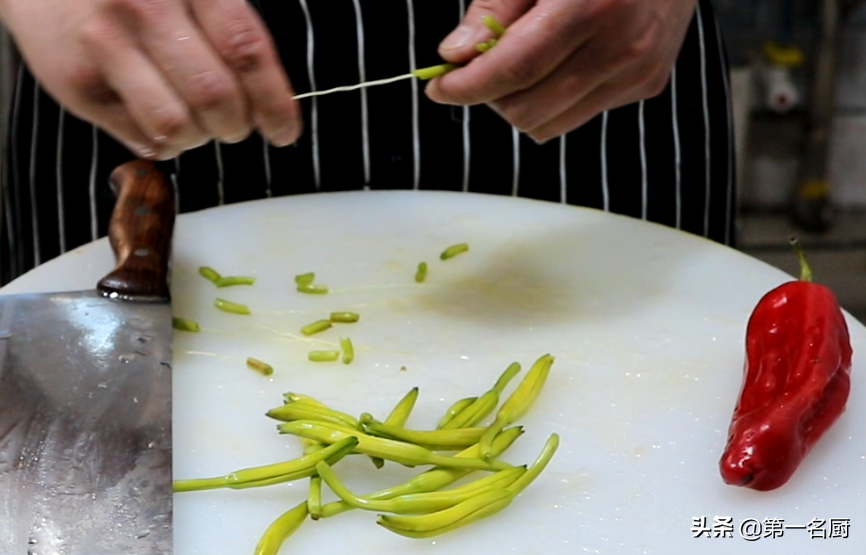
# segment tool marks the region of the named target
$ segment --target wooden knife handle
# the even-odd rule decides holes
[[[172,235],[175,216],[173,192],[167,180],[152,163],[144,160],[137,160],[120,165],[111,173],[109,180],[118,198],[109,225],[109,239],[117,260],[117,265],[114,270],[98,282],[97,289],[105,296],[140,302],[164,302],[170,299],[168,277]]]

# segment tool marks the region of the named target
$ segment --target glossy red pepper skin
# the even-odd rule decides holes
[[[726,483],[762,491],[772,490],[785,484],[814,445],[844,411],[850,389],[850,373],[852,352],[847,325],[834,294],[824,286],[806,281],[793,281],[781,285],[764,296],[753,311],[747,327],[744,379],[729,431],[727,445],[720,462],[721,475]]]

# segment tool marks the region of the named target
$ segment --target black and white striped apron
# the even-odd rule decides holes
[[[599,208],[668,225],[727,244],[733,242],[734,182],[732,123],[726,59],[718,24],[708,0],[701,0],[667,89],[658,97],[604,113],[575,131],[539,146],[505,122],[486,106],[454,107],[429,102],[416,80],[302,100],[306,132],[295,145],[277,150],[255,135],[238,144],[209,143],[161,165],[174,183],[179,211],[187,212],[218,205],[279,195],[360,189],[435,189],[512,195]],[[133,157],[123,147],[95,127],[64,112],[22,68],[14,96],[3,169],[3,221],[0,230],[0,271],[3,284],[41,263],[105,234],[114,200],[106,179],[113,168]],[[469,0],[327,0],[258,0],[258,5],[273,35],[296,92],[301,93],[403,74],[414,68],[438,64],[437,43],[458,24]]]

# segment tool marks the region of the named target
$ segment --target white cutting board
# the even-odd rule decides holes
[[[527,200],[454,193],[362,192],[292,197],[240,204],[181,216],[177,221],[173,265],[173,313],[201,322],[201,334],[174,332],[174,398],[175,478],[203,477],[295,457],[300,449],[295,439],[276,434],[274,423],[262,415],[289,390],[305,393],[352,414],[369,411],[381,419],[409,388],[420,385],[420,399],[409,426],[430,427],[453,400],[485,391],[509,362],[520,361],[526,368],[544,352],[557,356],[549,382],[533,411],[523,419],[527,432],[505,456],[514,463],[531,462],[550,432],[560,433],[563,444],[545,473],[505,512],[444,537],[415,541],[396,536],[375,525],[375,514],[355,512],[304,525],[281,553],[354,554],[633,554],[860,554],[866,538],[866,435],[858,423],[866,419],[865,328],[849,317],[854,351],[853,386],[847,412],[816,447],[786,487],[764,494],[724,485],[716,469],[742,375],[744,324],[761,295],[791,277],[733,250],[671,229],[595,211]],[[306,481],[259,490],[189,493],[175,496],[176,555],[251,555],[262,531],[274,518],[306,497]],[[89,288],[112,266],[112,255],[104,239],[46,264],[4,288],[3,293]],[[815,519],[850,518],[849,538],[810,539],[807,530],[788,528],[781,537],[745,541],[738,531],[742,520],[780,518],[788,525],[803,526]],[[378,472],[357,456],[336,467],[350,486],[361,492],[402,480],[413,472],[391,465]],[[362,321],[304,339],[298,328],[337,309],[360,312]],[[309,349],[334,347],[342,334],[354,340],[357,358],[351,365],[306,362]],[[730,516],[735,526],[733,538],[692,538],[693,518]],[[218,290],[196,273],[199,265],[209,265],[226,275],[254,275],[256,285]],[[309,271],[333,290],[327,296],[297,294],[292,276]],[[217,295],[251,306],[253,316],[226,315],[211,306]],[[269,361],[277,371],[268,379],[244,367],[247,355]],[[466,241],[471,251],[444,263],[437,258],[444,246]],[[423,260],[431,266],[426,284],[414,283],[415,264]]]

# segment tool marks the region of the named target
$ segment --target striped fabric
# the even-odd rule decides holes
[[[238,144],[209,143],[161,165],[173,183],[178,208],[183,213],[223,204],[281,195],[357,189],[435,189],[510,195],[594,207],[668,225],[730,245],[733,239],[734,167],[727,63],[718,24],[708,0],[701,0],[667,90],[660,96],[602,114],[569,134],[539,146],[483,106],[451,107],[429,102],[415,79],[377,87],[302,100],[306,131],[295,145],[275,150],[255,135]],[[106,181],[109,172],[132,156],[103,132],[63,111],[24,70],[18,82],[10,120],[8,148],[4,155],[3,224],[0,228],[0,270],[4,283],[45,261],[105,234],[114,200]],[[469,0],[327,0],[261,0],[254,2],[265,17],[298,94],[404,74],[414,68],[437,64],[436,44],[459,22]]]

